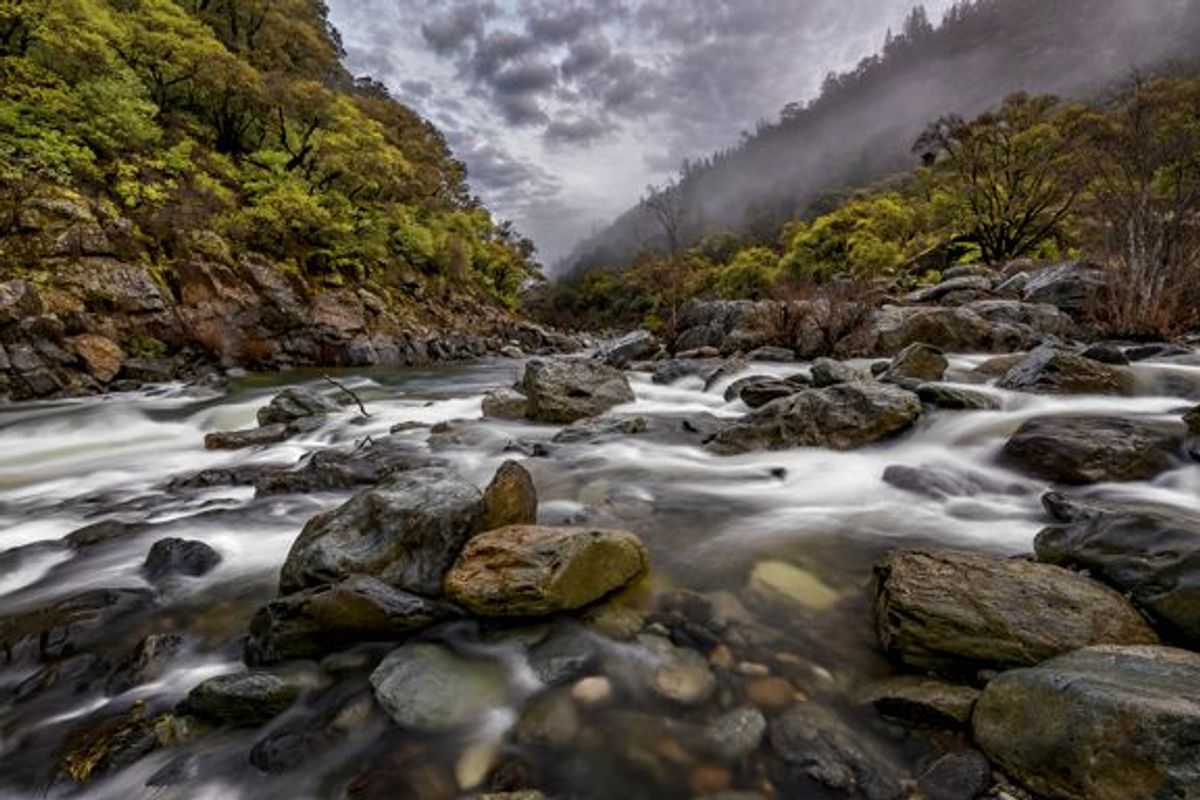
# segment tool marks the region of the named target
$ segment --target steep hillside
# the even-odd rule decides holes
[[[23,396],[92,387],[121,377],[168,376],[183,366],[217,362],[246,365],[406,363],[458,352],[452,333],[490,334],[514,324],[505,310],[535,269],[530,244],[496,221],[470,195],[463,166],[452,157],[440,133],[370,79],[354,79],[342,66],[339,40],[318,0],[22,0],[0,4],[0,282],[0,392]],[[450,343],[430,352],[425,342],[437,333]]]
[[[932,119],[953,113],[970,116],[996,104],[1012,90],[1085,98],[1130,75],[1137,68],[1196,58],[1195,42],[1200,39],[1200,1],[1183,0],[964,0],[935,28],[918,8],[899,35],[890,37],[880,54],[864,60],[853,72],[828,77],[821,96],[807,105],[789,105],[775,124],[763,124],[739,146],[685,166],[678,189],[682,198],[681,227],[685,245],[707,235],[730,230],[763,238],[771,237],[785,220],[809,213],[828,193],[868,183],[892,171],[914,165],[910,145]],[[647,211],[634,207],[603,232],[580,245],[567,263],[572,268],[623,265],[647,243],[661,239],[661,228]]]

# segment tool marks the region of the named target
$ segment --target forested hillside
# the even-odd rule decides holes
[[[677,186],[668,187],[679,196],[679,239],[689,245],[712,233],[734,232],[746,240],[771,241],[786,221],[832,207],[830,194],[869,183],[895,170],[905,171],[917,163],[910,146],[929,121],[947,114],[973,116],[1000,103],[1009,92],[1052,93],[1071,98],[1089,98],[1140,69],[1196,57],[1195,41],[1200,40],[1200,4],[1190,0],[962,0],[936,26],[919,7],[901,30],[888,38],[880,53],[864,60],[850,73],[829,76],[819,97],[807,104],[790,104],[775,123],[762,122],[739,145],[684,166]],[[640,206],[626,213],[611,227],[579,246],[566,266],[574,268],[625,266],[640,249],[667,250],[666,237],[648,209]]]
[[[453,158],[439,132],[370,79],[355,79],[342,67],[340,43],[319,0],[7,0],[0,4],[0,278],[23,278],[24,306],[56,315],[68,334],[99,333],[127,351],[154,356],[192,349],[234,361],[345,361],[345,353],[322,353],[323,341],[281,347],[279,338],[324,319],[339,347],[359,333],[403,329],[470,294],[485,306],[510,305],[522,283],[535,272],[530,244],[491,217],[470,195],[463,166]],[[154,322],[101,315],[113,308],[150,312]],[[270,306],[291,320],[266,319],[261,309]]]

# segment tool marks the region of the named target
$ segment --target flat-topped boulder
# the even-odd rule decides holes
[[[770,403],[722,429],[707,444],[708,449],[721,454],[735,454],[761,450],[779,450],[800,447],[825,447],[837,450],[851,450],[897,434],[911,427],[921,415],[922,407],[917,395],[898,387],[869,381],[840,384],[826,388],[805,390]]]
[[[905,381],[936,382],[942,380],[946,371],[949,367],[949,362],[942,350],[927,344],[918,342],[908,346],[896,356],[881,375],[879,380],[901,382]]]
[[[529,419],[549,423],[568,424],[584,418],[601,415],[615,406],[634,401],[635,397],[628,381],[619,370],[598,361],[579,359],[534,359],[529,362],[518,387],[528,400],[526,414]]]
[[[1057,800],[1131,800],[1135,798],[1190,798],[1200,796],[1200,760],[1197,756],[1197,733],[1200,729],[1200,654],[1171,648],[1102,646],[1078,650],[1031,668],[1008,671],[990,681],[976,705],[972,720],[975,741],[1005,772],[1039,795]]]
[[[1056,415],[1035,418],[1024,423],[1007,441],[1001,455],[1001,461],[1031,475],[1058,483],[1077,485],[1111,481],[1148,480],[1183,463],[1186,429],[1182,422],[1117,417]]]
[[[559,528],[536,526],[512,526],[480,534],[469,542],[445,578],[445,591],[450,598],[477,615],[491,617],[541,616],[581,608],[630,583],[649,568],[649,555],[636,535],[628,532],[585,528]]]
[[[970,676],[981,669],[1004,669],[1032,665],[1065,652],[1096,644],[1156,644],[1157,637],[1140,614],[1121,595],[1104,585],[1062,568],[1024,560],[942,550],[891,552],[875,568],[875,623],[881,645],[888,654],[910,667],[955,676]]]

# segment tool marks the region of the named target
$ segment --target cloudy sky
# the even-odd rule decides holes
[[[889,26],[898,29],[915,0],[468,0],[329,0],[333,21],[343,36],[352,71],[382,80],[403,100],[437,123],[468,167],[472,186],[501,216],[512,219],[536,241],[547,265],[569,251],[574,243],[637,201],[648,183],[657,183],[673,173],[685,157],[695,158],[734,143],[761,118],[773,119],[787,102],[811,98],[827,71],[846,69],[879,47]],[[925,0],[931,18],[938,19],[951,0]]]

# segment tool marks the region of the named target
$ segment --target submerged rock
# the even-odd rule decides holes
[[[838,602],[840,595],[821,580],[818,576],[807,570],[789,563],[780,561],[765,561],[755,565],[751,573],[748,586],[749,592],[768,602],[816,612],[826,611]]]
[[[581,420],[562,430],[553,437],[552,441],[557,444],[568,444],[591,443],[608,439],[641,434],[648,430],[649,424],[645,417],[637,416],[609,416]]]
[[[74,595],[45,606],[0,617],[0,664],[17,664],[35,661],[54,661],[82,652],[87,652],[113,642],[121,628],[154,606],[154,593],[147,589],[94,589]]]
[[[1030,352],[1026,357],[1006,372],[996,385],[1000,388],[1029,393],[1069,394],[1133,395],[1135,387],[1133,375],[1127,368],[1109,365],[1048,345],[1043,345]]]
[[[396,641],[456,614],[449,606],[396,589],[372,577],[357,575],[339,583],[301,591],[272,601],[254,615],[245,649],[247,663],[254,665],[270,664],[292,659],[313,658],[362,642]]]
[[[1158,639],[1138,612],[1113,590],[1070,571],[1047,564],[947,551],[897,551],[884,558],[875,568],[875,624],[882,647],[890,655],[910,666],[954,676],[969,676],[981,669],[1004,669],[1035,664],[1062,653],[1096,644],[1155,644]]]
[[[1061,495],[1050,494],[1043,501],[1061,523],[1044,529],[1035,540],[1036,554],[1041,561],[1083,569],[1129,596],[1135,604],[1149,613],[1167,633],[1194,648],[1200,648],[1200,514],[1165,506],[1074,503]]]
[[[443,577],[469,538],[477,533],[484,516],[484,499],[478,489],[449,469],[427,468],[399,474],[377,487],[361,493],[337,509],[319,515],[310,520],[292,546],[281,572],[280,587],[283,594],[344,579],[354,574],[371,575],[395,587],[431,596],[440,594]]]
[[[836,791],[837,796],[867,800],[897,800],[904,796],[898,769],[859,738],[848,727],[828,711],[814,704],[807,703],[796,706],[771,722],[769,739],[776,758],[773,772],[783,797],[819,797],[823,792]]]
[[[481,720],[489,712],[502,706],[508,698],[508,676],[503,666],[492,660],[465,658],[438,644],[415,643],[406,645],[390,653],[369,677],[379,703],[399,727],[431,731],[451,730]]]
[[[969,390],[938,383],[925,383],[919,385],[913,390],[923,403],[945,410],[996,410],[1000,408],[1000,403],[995,399],[981,392]]]
[[[168,538],[157,541],[151,548],[143,565],[143,571],[152,581],[172,575],[199,577],[208,573],[222,561],[221,555],[205,542],[175,538]]]
[[[644,573],[649,565],[649,555],[637,537],[630,532],[575,528],[555,528],[531,526],[514,526],[480,534],[469,542],[444,580],[447,595],[476,614],[484,616],[541,616],[583,607],[622,587]]]
[[[598,416],[616,406],[633,401],[635,397],[627,379],[619,370],[599,362],[574,359],[560,359],[554,360],[536,359],[528,363],[519,386],[528,399],[527,417],[542,422],[568,424],[587,417]]]
[[[234,450],[265,446],[282,442],[293,434],[288,425],[281,423],[275,423],[263,427],[225,432],[214,432],[206,435],[204,441],[205,448],[209,450]]]
[[[1029,420],[1008,440],[1002,452],[1002,461],[1037,477],[1064,484],[1085,484],[1109,481],[1147,480],[1178,466],[1182,460],[1186,429],[1181,423],[1097,416],[1047,416]]]
[[[274,718],[290,707],[299,695],[298,688],[276,675],[264,672],[249,671],[211,678],[194,687],[180,705],[180,711],[202,717],[212,719],[238,726],[257,726]]]
[[[697,651],[675,645],[667,638],[656,635],[645,634],[637,637],[636,643],[645,651],[649,661],[645,678],[651,690],[665,700],[685,706],[704,705],[717,689],[717,681],[706,659]]]
[[[1130,800],[1134,798],[1189,798],[1200,796],[1200,761],[1197,757],[1197,733],[1200,729],[1200,654],[1160,647],[1094,647],[1067,654],[1032,668],[1009,671],[991,680],[981,696],[973,717],[974,738],[987,755],[1013,777],[1038,794],[1058,800]]]
[[[759,450],[778,450],[799,447],[826,447],[838,450],[854,449],[902,432],[912,426],[921,415],[921,403],[915,394],[894,386],[872,382],[841,384],[823,389],[806,390],[769,404],[719,431],[707,444],[708,449],[721,454],[736,454]]]

